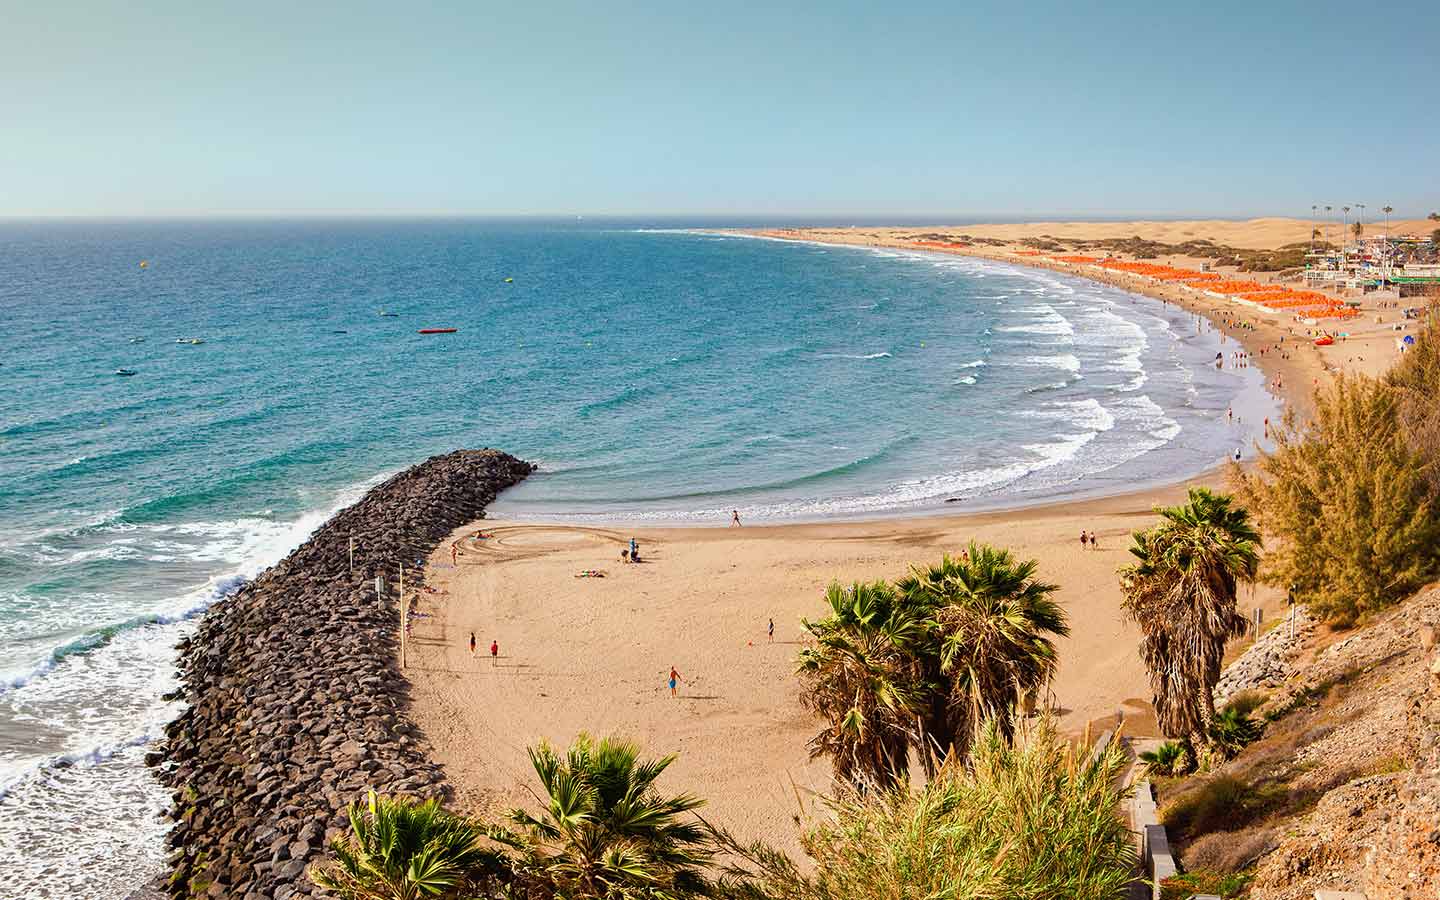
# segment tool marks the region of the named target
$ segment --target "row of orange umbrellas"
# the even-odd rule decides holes
[[[1187,286],[1254,302],[1271,309],[1292,311],[1310,318],[1352,318],[1358,315],[1357,311],[1320,292],[1292,290],[1282,285],[1258,283],[1252,280],[1228,279],[1217,273],[1198,273],[1192,270],[1144,262],[1129,262],[1078,255],[1058,255],[1049,257],[1053,261],[1082,265],[1096,265],[1102,268],[1150,277],[1157,280],[1179,282]],[[1037,251],[1021,251],[1022,255],[1042,255]]]

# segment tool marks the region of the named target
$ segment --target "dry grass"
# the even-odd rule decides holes
[[[1265,854],[1278,847],[1281,831],[1269,823],[1235,832],[1217,832],[1201,836],[1190,843],[1181,854],[1181,864],[1186,871],[1202,871],[1223,874],[1235,873],[1251,867]]]

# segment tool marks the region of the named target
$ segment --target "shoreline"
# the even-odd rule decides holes
[[[1233,340],[1249,354],[1249,363],[1263,375],[1257,391],[1247,387],[1238,395],[1258,405],[1277,404],[1277,423],[1290,408],[1305,416],[1311,408],[1313,387],[1325,369],[1306,366],[1306,358],[1285,360],[1273,355],[1261,356],[1259,348],[1280,340],[1281,331],[1250,331],[1215,317],[1220,308],[1160,287],[1082,271],[1076,266],[976,250],[950,252],[896,242],[879,244],[823,239],[809,235],[790,237],[763,230],[701,229],[692,233],[869,250],[898,249],[924,256],[963,255],[1011,265],[1044,269],[1104,285],[1180,308],[1203,319],[1222,342]],[[1178,475],[1157,476],[1137,484],[1117,485],[1098,484],[1085,488],[1028,496],[1022,492],[928,500],[917,506],[898,506],[873,510],[803,513],[792,516],[753,519],[757,526],[771,527],[825,523],[899,521],[1034,510],[1047,507],[1136,495],[1185,483],[1214,483],[1228,463],[1218,461]],[[496,514],[515,522],[579,527],[652,528],[726,527],[729,520],[697,521],[670,509],[657,514],[645,511],[535,512],[509,509],[502,496]],[[1247,434],[1241,446],[1252,447],[1259,431]],[[1095,480],[1097,472],[1081,476],[1080,481]],[[724,505],[737,503],[732,496]],[[536,472],[544,478],[543,465]],[[943,504],[956,504],[953,510]]]
[[[674,523],[648,524],[597,517],[584,521],[492,518],[457,529],[426,564],[426,581],[437,593],[424,598],[420,650],[405,673],[414,689],[414,714],[456,792],[455,803],[464,812],[490,816],[530,801],[524,747],[542,739],[564,745],[579,731],[630,736],[655,754],[679,754],[666,784],[708,798],[707,815],[745,839],[763,837],[784,850],[798,851],[798,822],[822,812],[819,800],[831,787],[828,763],[808,758],[806,746],[816,727],[800,704],[792,663],[804,619],[823,615],[826,584],[902,576],[914,564],[929,565],[973,540],[1011,549],[1018,558],[1039,560],[1039,578],[1056,583],[1073,631],[1058,643],[1060,666],[1046,702],[1066,735],[1095,733],[1121,722],[1130,736],[1157,734],[1145,671],[1136,651],[1140,633],[1121,611],[1116,568],[1128,562],[1130,533],[1154,523],[1153,506],[1180,503],[1189,487],[1223,482],[1223,464],[1162,485],[992,509],[926,510],[811,522],[766,522],[738,528]],[[1332,368],[1324,354],[1284,324],[1221,301],[1206,302],[1124,277],[1095,277],[1070,267],[1029,263],[1170,303],[1202,317],[1250,356],[1287,410],[1307,413],[1312,389]],[[1241,597],[1241,606],[1273,618],[1284,611],[1284,596],[1273,588],[1258,586]],[[482,648],[497,640],[501,656],[491,662],[466,650],[472,631]],[[638,540],[645,563],[620,563],[619,548]],[[1285,359],[1258,350],[1285,337],[1287,347],[1305,346]],[[670,697],[662,678],[673,665],[684,679],[677,697]],[[1099,548],[1082,550],[1077,531],[1098,533]],[[998,253],[965,253],[999,263],[1027,263]],[[772,619],[776,628],[773,646],[765,628]]]
[[[843,240],[826,232],[814,234],[798,230],[793,236],[769,230],[739,229],[716,231],[712,233],[784,242],[878,250],[896,250],[935,256],[963,256],[1027,268],[1047,270],[1095,282],[1177,306],[1205,319],[1213,330],[1243,347],[1256,367],[1266,374],[1266,390],[1303,417],[1313,408],[1312,391],[1321,376],[1331,376],[1334,371],[1311,341],[1298,338],[1280,322],[1234,303],[1198,295],[1182,288],[1161,286],[1129,273],[1089,271],[1085,266],[976,245],[963,248],[943,248],[923,246],[900,240]],[[1259,353],[1259,348],[1276,344],[1282,337],[1303,351],[1289,359]],[[1237,321],[1257,326],[1252,330],[1235,326]],[[1278,386],[1275,375],[1282,376]]]

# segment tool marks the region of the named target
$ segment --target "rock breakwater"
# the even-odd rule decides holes
[[[393,584],[403,563],[407,579],[421,577],[419,562],[458,527],[481,517],[498,493],[533,472],[531,464],[495,450],[462,450],[430,459],[392,477],[326,523],[288,557],[209,610],[193,636],[179,644],[182,694],[189,708],[167,727],[165,738],[149,760],[172,793],[169,872],[160,888],[173,898],[206,897],[276,900],[321,896],[304,871],[323,854],[328,837],[348,826],[344,806],[368,789],[423,797],[447,794],[442,771],[425,757],[423,740],[403,708],[406,683],[398,667],[399,607]],[[376,592],[376,575],[390,582],[383,595]]]

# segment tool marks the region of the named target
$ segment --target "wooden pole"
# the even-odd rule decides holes
[[[354,539],[352,535],[349,539],[349,569],[353,574],[354,566]]]
[[[408,623],[408,605],[405,598],[404,579],[404,567],[403,562],[399,564],[399,588],[401,633],[400,637],[401,653],[401,666],[402,670],[406,668],[407,658],[407,640],[406,627]]]

